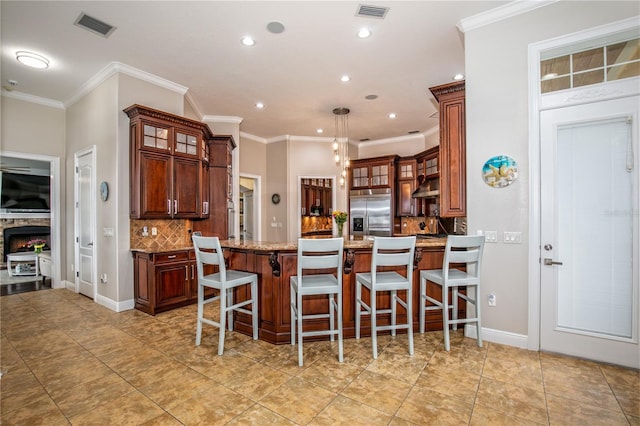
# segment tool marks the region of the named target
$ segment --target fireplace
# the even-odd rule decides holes
[[[47,241],[43,250],[50,250],[50,226],[30,225],[28,226],[22,226],[7,228],[3,229],[3,243],[2,262],[6,265],[7,254],[33,250],[33,248],[26,247],[29,240],[40,239]]]

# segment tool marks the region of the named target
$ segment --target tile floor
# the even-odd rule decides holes
[[[153,316],[135,310],[115,313],[63,288],[0,297],[1,319],[1,424],[94,425],[264,424],[363,425],[487,424],[640,425],[640,372],[557,355],[538,353],[487,342],[483,348],[455,332],[450,353],[444,352],[440,331],[415,335],[415,356],[408,356],[406,336],[380,338],[378,360],[371,359],[369,339],[345,341],[345,363],[337,363],[337,346],[329,342],[305,343],[305,366],[298,368],[296,348],[289,345],[274,346],[237,333],[228,333],[224,356],[214,355],[217,330],[205,326],[202,347],[195,347],[195,305]]]

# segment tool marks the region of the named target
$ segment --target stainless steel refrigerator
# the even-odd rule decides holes
[[[367,190],[354,190],[350,192],[350,234],[357,236],[392,236],[392,232],[393,226],[391,216],[391,196],[390,189],[369,189]]]

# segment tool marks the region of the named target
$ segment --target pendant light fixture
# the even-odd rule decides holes
[[[350,165],[349,152],[348,143],[349,145],[348,119],[349,109],[345,107],[341,107],[337,108],[333,108],[333,112],[335,121],[335,133],[333,145],[333,151],[335,162],[340,168],[340,176],[339,181],[341,186],[344,186],[347,178],[347,171]]]

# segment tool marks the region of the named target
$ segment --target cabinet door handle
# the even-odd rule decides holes
[[[209,214],[209,202],[203,202],[203,213],[205,214]]]
[[[168,214],[171,215],[171,201],[170,199],[166,200],[168,201]]]
[[[191,265],[191,275],[192,279],[195,279],[196,277],[194,271],[194,265]]]
[[[177,199],[175,200],[174,201],[174,214],[177,214],[178,210],[178,203]]]
[[[170,255],[166,257],[169,259],[173,259],[177,257],[177,255]]]
[[[189,280],[189,274],[188,267],[189,266],[185,265],[185,282]]]

